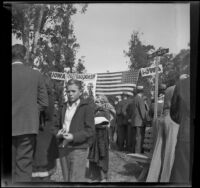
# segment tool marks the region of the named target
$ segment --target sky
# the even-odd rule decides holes
[[[77,54],[77,59],[84,55],[85,64],[84,64],[88,73],[114,72],[128,70],[128,65],[129,59],[125,56],[123,51],[128,51],[129,46],[128,44],[131,38],[132,31],[138,31],[142,34],[140,38],[144,45],[149,45],[148,44],[152,45],[157,49],[160,47],[169,48],[169,53],[177,54],[182,49],[188,48],[188,44],[190,41],[190,3],[169,3],[165,4],[153,3],[112,3],[108,4],[98,3],[92,3],[88,5],[87,11],[83,14],[78,13],[71,18],[74,26],[74,32],[80,47]]]

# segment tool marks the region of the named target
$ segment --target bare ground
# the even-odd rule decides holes
[[[114,149],[111,149],[109,152],[109,174],[108,172],[109,178],[108,182],[137,182],[137,178],[139,175],[142,169],[135,160],[128,156],[123,152],[118,151]],[[51,177],[51,180],[57,182],[63,182],[63,178],[60,163],[58,159],[57,161],[57,168],[55,172]]]

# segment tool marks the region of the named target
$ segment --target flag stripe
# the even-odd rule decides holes
[[[108,82],[104,83],[97,83],[96,86],[109,87],[115,86],[118,87],[125,85],[126,84],[120,83],[122,82],[118,83],[111,83]],[[133,86],[135,87],[136,84],[134,83],[126,83],[128,88],[129,85],[130,87]]]
[[[101,91],[103,92],[114,91],[122,91],[123,89],[124,92],[129,91],[133,91],[133,87],[131,88],[122,88],[124,89],[120,88],[112,88],[108,90],[108,88],[106,88],[96,89],[96,92],[100,92],[98,91],[102,92]]]
[[[135,84],[123,84],[125,85],[121,84],[117,85],[118,84],[107,85],[103,85],[99,84],[95,87],[98,88],[123,88],[132,87],[132,88],[136,86]]]
[[[106,92],[108,93],[102,92],[96,92],[96,95],[119,95],[123,94],[123,91],[116,91],[114,92]],[[125,92],[129,95],[133,95],[133,92]]]
[[[122,72],[118,73],[108,73],[110,74],[106,73],[100,73],[102,74],[98,73],[99,78],[100,77],[104,77],[104,76],[108,77],[113,76],[119,76],[123,74]]]
[[[113,77],[98,77],[98,81],[104,81],[117,80],[121,80],[122,78],[122,76],[117,76]]]
[[[117,83],[121,84],[122,83],[121,79],[119,80],[113,80],[99,81],[97,78],[97,84],[102,84],[113,83]]]
[[[123,73],[121,72],[109,72],[107,73],[97,73],[99,77],[100,76],[106,76],[115,75],[119,75]]]

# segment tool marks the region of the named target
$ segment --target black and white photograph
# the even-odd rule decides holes
[[[11,172],[10,182],[1,181],[1,187],[34,186],[65,186],[69,183],[73,186],[103,186],[121,183],[128,183],[134,187],[140,184],[144,185],[152,183],[191,187],[192,183],[193,161],[193,144],[190,131],[193,125],[190,116],[190,103],[191,71],[190,67],[191,55],[191,2],[172,2],[166,3],[160,2],[148,3],[142,2],[125,3],[55,2],[22,2],[4,2],[11,12],[11,43],[12,79],[12,122],[11,129],[12,133]]]

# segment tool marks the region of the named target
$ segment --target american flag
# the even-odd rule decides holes
[[[133,89],[136,87],[139,73],[139,70],[133,70],[129,71],[115,72],[109,73],[111,72],[105,73],[99,73],[97,74],[96,89],[96,95],[120,95],[124,92],[128,94],[129,95],[133,95]]]

